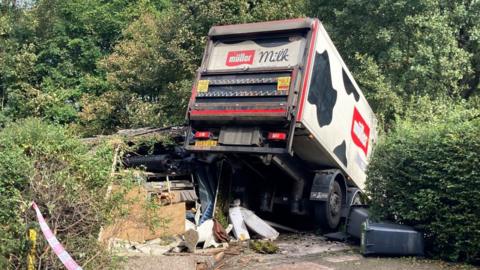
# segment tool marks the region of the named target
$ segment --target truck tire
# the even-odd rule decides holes
[[[336,181],[334,181],[332,187],[329,192],[328,196],[327,201],[323,202],[316,202],[314,206],[314,214],[315,222],[319,224],[323,229],[332,230],[336,229],[340,223],[341,218],[342,202],[344,199],[344,195],[341,188],[339,183]]]

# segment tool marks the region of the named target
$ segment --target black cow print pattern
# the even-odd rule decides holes
[[[358,102],[360,98],[360,96],[358,92],[351,81],[347,74],[346,75],[345,69],[342,69],[342,74],[344,86],[347,93],[349,95],[353,93],[354,99]]]
[[[334,153],[337,157],[344,165],[346,167],[347,167],[347,163],[346,148],[346,143],[344,139],[341,144],[335,147],[334,151],[333,151]]]
[[[331,123],[333,116],[333,110],[337,100],[337,90],[333,89],[331,70],[329,58],[327,50],[320,54],[316,52],[312,74],[313,74],[309,90],[308,101],[311,104],[316,106],[316,110],[318,122],[321,127],[328,125]]]

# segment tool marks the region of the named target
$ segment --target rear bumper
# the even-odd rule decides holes
[[[204,147],[200,147],[192,145],[186,145],[185,148],[187,151],[198,152],[226,153],[239,153],[262,154],[286,154],[288,153],[287,149],[283,148],[261,147],[239,146],[220,146]]]
[[[227,110],[191,110],[189,113],[189,119],[193,121],[202,120],[214,120],[218,121],[227,120],[255,120],[259,121],[264,120],[285,120],[287,117],[287,110],[283,108],[278,108],[274,109],[241,109],[235,110],[231,109]]]

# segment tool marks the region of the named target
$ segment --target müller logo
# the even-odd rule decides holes
[[[249,65],[253,63],[255,52],[255,50],[247,50],[243,51],[232,51],[228,52],[226,61],[226,65],[231,67],[232,66],[236,66],[244,64],[249,64]]]
[[[364,151],[365,155],[367,154],[368,150],[368,145],[370,133],[370,128],[365,121],[358,111],[356,107],[355,106],[354,110],[351,131],[351,135],[354,143]]]

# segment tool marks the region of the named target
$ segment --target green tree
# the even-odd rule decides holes
[[[378,112],[383,113],[392,121],[391,105],[385,111],[383,102],[398,104],[398,98],[404,100],[411,96],[428,94],[433,97],[449,96],[456,98],[460,96],[468,97],[478,90],[478,78],[480,71],[478,63],[479,53],[478,46],[480,3],[476,1],[458,1],[426,0],[405,1],[393,0],[371,1],[342,0],[338,1],[324,0],[310,0],[308,4],[312,16],[317,16],[323,21],[345,60],[351,68]],[[379,76],[371,76],[377,72]]]
[[[183,120],[193,77],[201,61],[208,31],[212,25],[241,23],[298,17],[303,16],[303,1],[286,0],[276,1],[260,1],[238,0],[200,1],[185,0],[177,1],[164,11],[160,12],[147,11],[124,30],[122,39],[115,47],[113,53],[107,58],[101,62],[107,73],[108,80],[118,91],[133,91],[138,94],[144,99],[153,101],[157,106],[157,112],[166,117],[162,119],[162,124],[179,123]]]
[[[9,3],[2,5],[3,16],[0,21],[1,36],[0,63],[0,87],[3,102],[2,115],[16,119],[31,116],[37,116],[58,123],[70,123],[78,121],[78,113],[81,109],[80,99],[85,94],[100,95],[110,89],[105,77],[105,72],[97,67],[98,61],[110,53],[122,30],[130,22],[139,16],[143,8],[160,9],[168,5],[166,0],[139,1],[117,0],[112,1],[90,0],[85,1],[75,0],[60,1],[56,0],[33,1],[31,6],[23,7]]]

